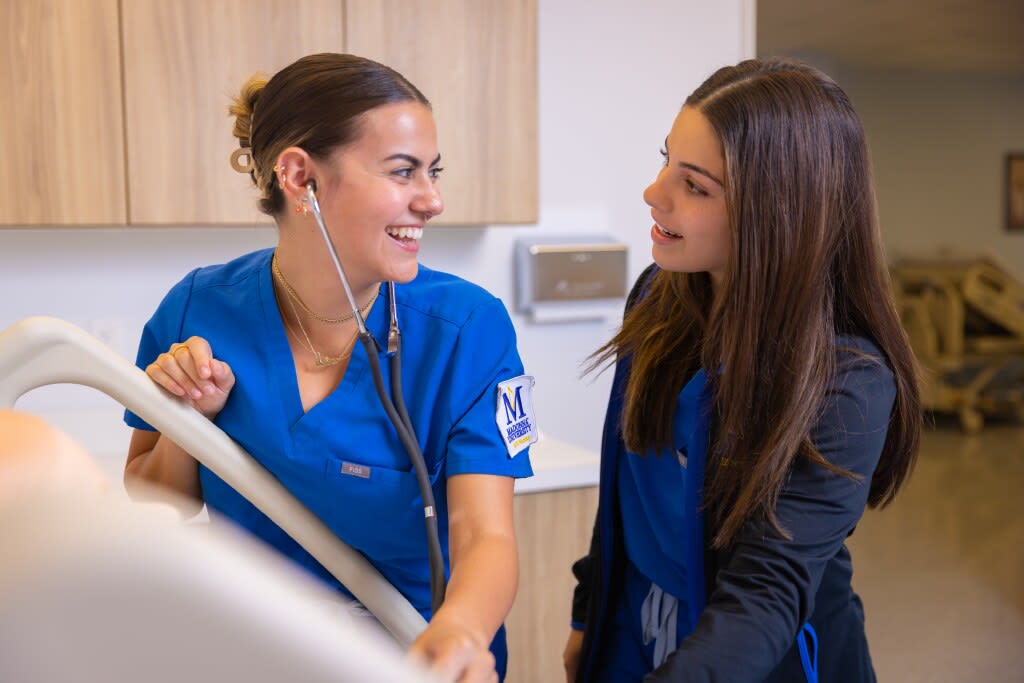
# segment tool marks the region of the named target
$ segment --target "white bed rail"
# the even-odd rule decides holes
[[[23,394],[38,387],[62,383],[78,384],[98,389],[131,410],[190,453],[274,521],[342,582],[403,646],[407,648],[427,625],[421,615],[362,555],[345,544],[256,461],[210,421],[157,386],[141,370],[83,330],[61,319],[31,316],[0,332],[0,407],[12,407]]]

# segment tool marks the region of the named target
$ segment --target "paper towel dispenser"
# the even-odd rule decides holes
[[[537,322],[553,322],[605,318],[621,314],[622,302],[626,294],[628,245],[604,236],[565,236],[539,239],[520,240],[517,245],[517,268],[518,310]]]

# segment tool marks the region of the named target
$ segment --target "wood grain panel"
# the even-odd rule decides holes
[[[410,79],[432,102],[438,126],[439,144],[445,171],[440,183],[447,210],[431,224],[536,223],[538,214],[537,91],[536,0],[346,0],[347,26],[346,44],[349,51],[386,63]]]
[[[270,221],[256,210],[257,192],[248,176],[234,172],[228,160],[237,146],[227,108],[244,80],[257,70],[271,74],[303,55],[325,51],[344,52],[343,0],[305,0],[296,3],[277,0],[133,0],[123,3],[123,22],[130,215],[132,224],[250,224]]]
[[[570,566],[589,549],[598,496],[598,487],[583,488],[519,495],[513,501],[521,572],[519,589],[515,603],[506,623],[510,653],[507,683],[564,683],[562,653],[569,631],[572,591],[576,584]]]
[[[23,225],[124,224],[126,220],[117,0],[4,0],[0,5],[0,56],[0,93],[3,97],[0,136],[3,161],[0,165],[0,224]]]

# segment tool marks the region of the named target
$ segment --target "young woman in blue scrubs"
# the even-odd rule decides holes
[[[882,251],[865,135],[847,96],[830,78],[811,67],[787,60],[752,60],[718,70],[687,99],[664,142],[662,170],[643,195],[652,215],[653,265],[637,280],[619,333],[595,354],[596,364],[615,362],[615,377],[604,430],[599,506],[590,553],[573,567],[579,583],[573,598],[573,628],[564,654],[568,681],[873,682],[861,602],[851,587],[851,558],[845,544],[866,507],[888,504],[908,477],[917,451],[921,419],[913,356],[895,313]]]
[[[467,281],[417,265],[417,254],[424,225],[444,209],[436,180],[441,172],[434,121],[428,101],[410,82],[386,66],[351,55],[323,54],[302,58],[268,80],[250,79],[231,109],[240,146],[231,163],[251,176],[260,194],[260,208],[274,218],[280,231],[276,248],[244,255],[228,263],[194,270],[171,289],[144,330],[137,362],[155,382],[201,411],[250,453],[347,543],[362,552],[431,623],[411,648],[445,678],[463,681],[491,681],[503,675],[506,659],[503,623],[516,592],[518,573],[512,514],[513,478],[531,475],[527,448],[535,434],[530,393],[532,378],[524,376],[510,319],[501,301]],[[403,343],[402,372],[405,400],[433,485],[441,539],[450,576],[444,606],[431,615],[428,556],[421,498],[412,464],[379,401],[349,305],[307,203],[306,185],[316,181],[318,201],[368,328],[385,349],[389,325],[387,281],[394,282]],[[137,482],[159,483],[209,507],[215,519],[227,517],[345,592],[295,541],[191,456],[133,414],[125,419],[135,428],[124,475],[131,492]],[[507,442],[505,396],[525,429]],[[388,363],[381,363],[388,386]]]

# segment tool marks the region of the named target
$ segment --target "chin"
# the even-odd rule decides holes
[[[665,271],[672,272],[692,272],[692,269],[688,267],[677,258],[672,258],[671,255],[666,254],[661,250],[654,248],[652,251],[652,258],[659,268]]]
[[[708,273],[713,275],[724,270],[724,266],[712,263],[710,259],[695,260],[692,254],[683,255],[669,252],[668,250],[660,249],[656,245],[652,250],[652,258],[659,268],[665,271],[677,273]]]
[[[415,279],[418,273],[419,266],[418,261],[413,260],[409,265],[404,264],[391,270],[390,274],[388,279],[398,284],[404,284],[410,282]]]

